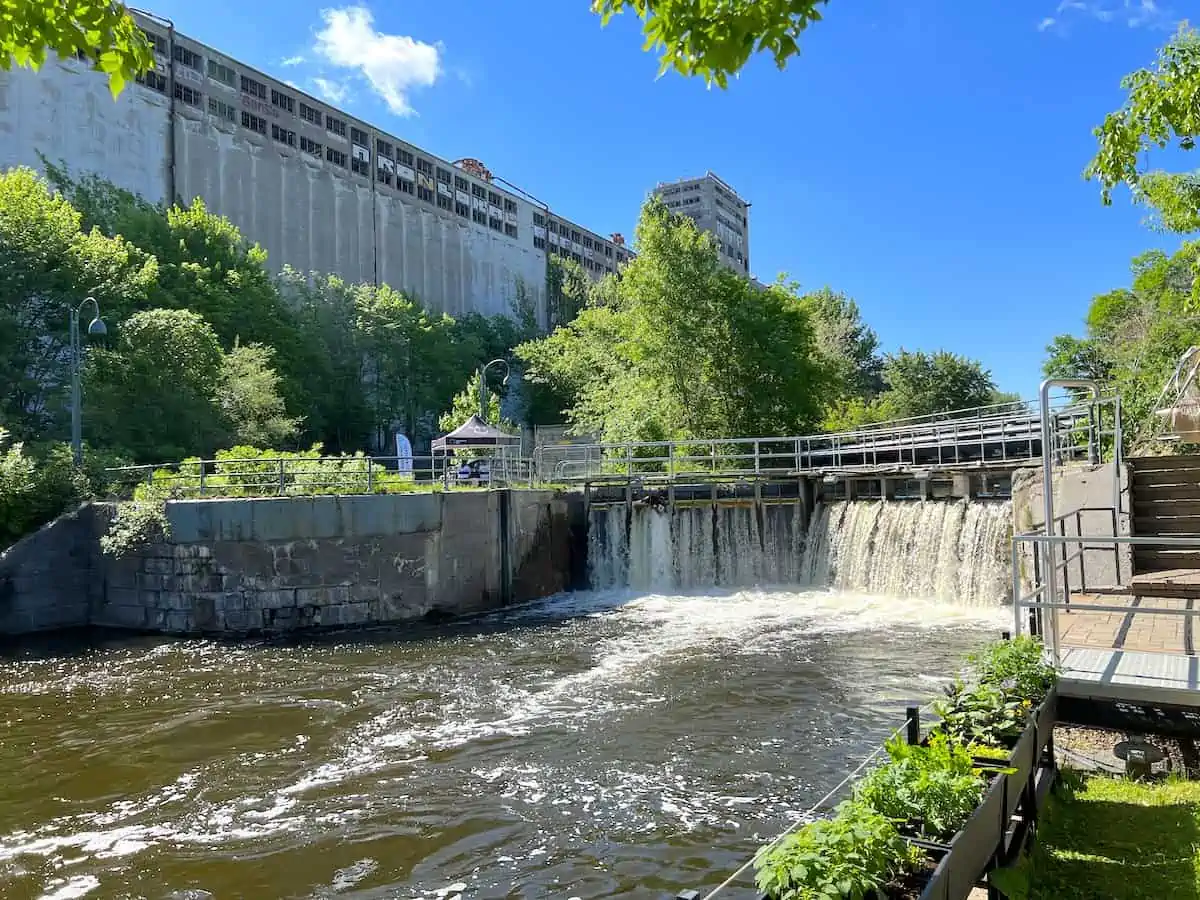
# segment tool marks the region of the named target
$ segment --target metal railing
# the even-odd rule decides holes
[[[291,456],[192,460],[176,463],[119,467],[105,470],[109,499],[130,499],[136,494],[179,499],[195,497],[252,497],[396,493],[463,487],[502,487],[531,485],[535,476],[531,459],[506,455],[487,459],[485,466],[470,465],[465,470],[454,457],[438,456],[401,457],[363,456],[318,457]]]
[[[1011,557],[1014,632],[1043,635],[1056,665],[1061,664],[1061,632],[1059,614],[1092,612],[1146,615],[1191,616],[1200,615],[1200,609],[1186,608],[1135,606],[1089,602],[1072,604],[1071,564],[1081,562],[1081,579],[1077,586],[1080,592],[1087,592],[1085,554],[1091,550],[1114,554],[1116,581],[1112,588],[1121,589],[1126,587],[1120,553],[1122,547],[1147,546],[1200,550],[1200,536],[1135,536],[1111,534],[1054,534],[1026,533],[1013,536]],[[1030,558],[1034,561],[1027,591],[1021,562]],[[1059,520],[1066,520],[1080,513],[1103,511],[1083,509],[1063,515]],[[1023,547],[1032,547],[1029,557],[1022,554]],[[1152,586],[1146,593],[1153,595]]]
[[[534,459],[539,478],[545,481],[574,482],[613,479],[673,480],[702,477],[757,477],[832,471],[860,471],[994,463],[1041,458],[1043,438],[1040,403],[1020,401],[875,424],[847,432],[796,436],[754,437],[538,446]],[[1101,461],[1106,447],[1120,442],[1119,398],[1112,397],[1084,403],[1067,397],[1050,406],[1052,457],[1055,461]]]

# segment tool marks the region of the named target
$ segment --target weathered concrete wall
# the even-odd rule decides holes
[[[99,527],[93,506],[84,506],[57,519],[0,554],[0,634],[17,634],[85,626],[89,623],[91,607],[102,593],[102,581],[93,578],[100,564],[99,549],[96,539]]]
[[[117,559],[100,556],[96,542],[105,525],[104,506],[86,510],[76,519],[65,519],[16,546],[0,568],[0,633],[17,634],[77,624],[184,634],[280,633],[308,628],[348,627],[403,622],[431,615],[460,615],[544,596],[571,587],[579,550],[569,544],[578,539],[582,505],[577,499],[547,491],[492,491],[370,496],[179,501],[167,504],[170,537]]]
[[[1080,465],[1059,468],[1054,471],[1054,505],[1056,518],[1082,510],[1077,518],[1072,514],[1066,521],[1067,534],[1108,535],[1113,534],[1113,463],[1094,466]],[[1115,553],[1112,544],[1095,543],[1080,559],[1069,565],[1068,574],[1073,592],[1085,585],[1108,586],[1127,581],[1131,573],[1131,557],[1128,547],[1121,547]],[[1044,496],[1042,467],[1018,469],[1012,475],[1012,504],[1015,533],[1044,532]],[[1130,504],[1128,474],[1123,467],[1120,473],[1121,513],[1117,518],[1117,534],[1128,534]],[[1027,591],[1032,587],[1033,558],[1031,550],[1026,549],[1021,560]],[[1073,554],[1079,547],[1071,545],[1067,555]]]
[[[53,163],[65,162],[74,175],[94,173],[153,202],[201,197],[211,211],[229,218],[246,237],[267,249],[269,268],[337,274],[347,280],[385,283],[418,299],[428,309],[457,316],[470,312],[511,315],[518,290],[524,290],[542,325],[546,324],[545,290],[546,254],[534,246],[534,213],[541,210],[519,195],[502,192],[517,205],[510,221],[519,228],[514,238],[388,186],[209,113],[208,97],[240,109],[244,103],[240,92],[176,64],[176,77],[204,94],[201,108],[175,102],[173,119],[168,98],[140,84],[130,84],[114,102],[104,75],[73,59],[60,60],[52,55],[38,73],[18,68],[0,74],[0,170],[22,164],[40,170],[42,153]],[[279,110],[254,111],[317,143],[351,155],[351,141],[294,116],[276,119]],[[411,146],[339,112],[341,116],[370,134],[372,154],[376,136],[405,147]],[[204,53],[252,76],[254,71],[205,49]],[[326,105],[289,88],[289,93],[322,110]],[[443,168],[451,164],[410,148]],[[161,71],[166,72],[167,59],[159,57]],[[456,177],[469,177],[454,167]]]

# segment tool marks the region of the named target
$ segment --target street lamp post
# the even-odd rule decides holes
[[[80,316],[82,309],[90,303],[95,308],[95,316],[91,321],[87,330],[89,336],[104,336],[107,332],[106,326],[101,318],[98,304],[94,297],[89,296],[77,307],[70,310],[70,334],[72,375],[71,398],[71,440],[74,462],[76,466],[82,465],[81,386],[80,382],[82,357],[80,331]]]
[[[485,377],[487,370],[493,366],[500,365],[504,367],[505,373],[503,384],[507,385],[509,377],[509,367],[506,360],[497,358],[493,360],[480,368],[478,372],[479,385],[480,417],[483,422],[487,423],[488,419],[487,412],[487,393]]]

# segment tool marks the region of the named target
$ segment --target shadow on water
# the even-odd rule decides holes
[[[613,611],[645,595],[630,591],[609,591],[601,593],[586,592],[562,594],[466,616],[458,616],[436,609],[420,618],[401,623],[338,629],[309,629],[281,635],[168,635],[120,629],[86,627],[19,636],[0,636],[0,662],[11,662],[77,658],[109,650],[152,649],[165,644],[204,640],[242,649],[365,644],[396,644],[417,643],[437,638],[482,636],[531,629],[543,629],[556,623],[567,624],[576,620]]]

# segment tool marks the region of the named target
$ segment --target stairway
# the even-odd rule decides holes
[[[1200,539],[1200,456],[1161,456],[1128,458],[1133,516],[1133,534],[1139,536],[1159,535],[1176,537],[1193,536]],[[1133,551],[1134,574],[1183,570],[1200,570],[1200,546],[1193,548],[1172,548],[1135,545]]]

